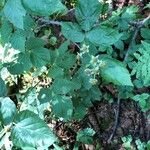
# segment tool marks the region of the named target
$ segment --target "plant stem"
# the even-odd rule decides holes
[[[109,138],[108,141],[109,144],[112,140],[116,132],[118,126],[120,113],[121,100],[118,96],[117,104],[117,108],[116,113],[115,117],[116,116],[114,125],[112,133]]]
[[[60,26],[61,24],[61,22],[53,20],[47,20],[43,18],[39,18],[38,21],[39,24],[42,24],[46,26],[49,25],[55,25]]]
[[[132,48],[133,44],[134,44],[139,31],[140,31],[140,30],[144,25],[150,18],[150,14],[149,16],[142,20],[138,22],[131,22],[130,24],[135,26],[134,29],[135,27],[134,32],[134,33],[128,48],[127,51],[127,52],[124,58],[124,61],[126,61]]]

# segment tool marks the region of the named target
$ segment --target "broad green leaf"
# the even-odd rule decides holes
[[[45,43],[44,40],[43,40],[39,38],[32,37],[28,39],[26,43],[26,48],[30,55],[30,59],[32,63],[34,66],[39,68],[44,66],[45,65],[50,62],[50,53],[48,49],[44,48]]]
[[[70,42],[68,40],[66,41],[62,44],[61,45],[58,50],[59,57],[60,56],[61,56],[65,54],[66,52],[67,50],[68,52],[68,47],[70,44]]]
[[[36,49],[37,48],[44,47],[45,43],[44,40],[40,39],[41,38],[32,37],[30,38],[26,41],[26,49],[29,50]]]
[[[61,57],[57,57],[56,61],[56,65],[62,68],[67,69],[71,69],[69,68],[73,67],[74,64],[75,66],[76,61],[76,55],[72,54],[68,52],[64,53],[66,54],[59,56]]]
[[[34,30],[32,29],[34,29],[36,25],[36,21],[35,23],[34,20],[30,17],[32,16],[26,15],[24,18],[24,27],[25,33],[27,37],[34,37]]]
[[[92,86],[92,85],[89,81],[91,77],[89,75],[88,77],[84,70],[86,69],[84,68],[80,68],[76,74],[75,76],[77,76],[75,77],[79,79],[81,84],[85,89],[89,90]]]
[[[58,95],[57,95],[53,97],[52,100],[51,104],[52,106],[52,111],[57,117],[62,118],[65,120],[67,120],[71,119],[73,111],[73,105],[71,99],[69,97]]]
[[[52,90],[48,88],[42,88],[39,93],[38,98],[41,104],[46,103],[51,101],[52,97]]]
[[[95,131],[94,130],[90,128],[85,128],[87,129],[82,130],[77,133],[77,141],[81,142],[85,144],[92,144],[94,142],[92,137],[95,133]]]
[[[32,63],[35,67],[41,67],[45,65],[50,62],[50,54],[48,49],[44,48],[35,48],[37,49],[32,49],[30,55],[30,59]]]
[[[100,73],[103,79],[107,81],[107,82],[111,82],[115,84],[115,85],[128,86],[133,86],[130,75],[129,71],[127,69],[124,64],[119,61],[112,58],[110,58],[106,56],[102,56],[101,59],[101,60],[105,62],[106,65],[105,66],[101,68]]]
[[[139,9],[136,5],[134,5],[124,8],[124,11],[121,17],[123,20],[128,21],[128,22],[134,20],[132,19],[136,19],[136,16]]]
[[[25,15],[26,15],[26,12],[22,5],[21,0],[8,0],[4,8],[4,14],[9,21],[16,27],[22,29],[24,28],[23,20]]]
[[[0,78],[0,97],[5,97],[7,94],[7,89],[4,81]]]
[[[80,88],[80,83],[77,83],[80,81],[74,80],[63,79],[59,78],[60,79],[56,79],[54,82],[52,88],[53,86],[53,90],[55,93],[62,94],[67,94],[69,92]],[[76,81],[78,82],[75,82]]]
[[[11,41],[11,45],[13,48],[18,50],[22,52],[25,52],[25,44],[26,38],[24,34],[22,33],[23,32],[18,30],[16,31],[12,34]]]
[[[0,98],[0,118],[4,125],[8,125],[9,124],[13,121],[14,117],[17,112],[16,106],[12,100],[8,97],[4,98]]]
[[[14,62],[11,63],[9,67],[8,65],[8,68],[7,68],[10,73],[13,74],[21,74],[26,71],[29,71],[32,66],[31,62],[29,58],[29,55],[26,53],[20,53],[18,56],[17,62],[16,63]]]
[[[150,30],[149,28],[142,28],[141,31],[141,36],[145,39],[150,40],[150,34],[149,36]]]
[[[30,111],[26,111],[28,110],[20,112],[18,115],[16,115],[14,122],[15,125],[12,130],[11,136],[11,140],[12,140],[14,145],[21,148],[24,147],[33,147],[35,148],[43,146],[43,145],[48,147],[54,143],[55,141],[56,140],[54,135],[50,129],[43,120],[38,117],[38,115]]]
[[[122,51],[124,50],[124,44],[122,40],[118,40],[120,41],[117,41],[114,45],[116,48]]]
[[[100,15],[101,9],[102,9],[101,4],[98,0],[79,0],[78,4],[75,10],[76,17],[78,22],[81,26],[83,30],[88,31],[91,29],[94,24],[98,19]]]
[[[0,29],[0,31],[1,41],[3,46],[7,43],[8,43],[12,34],[13,29],[11,23],[9,21],[5,20],[3,20],[2,25]]]
[[[58,78],[63,77],[64,73],[64,69],[63,69],[60,67],[55,65],[50,68],[48,73],[49,77],[54,78]]]
[[[74,24],[70,22],[65,22],[63,23],[62,24],[62,34],[68,39],[74,42],[82,42],[84,39],[84,34],[81,30],[79,26],[76,24]]]
[[[39,1],[35,0],[32,0],[32,4],[30,0],[22,0],[24,7],[30,12],[36,15],[44,16],[48,16],[54,13],[64,11],[66,9],[64,5],[62,4],[60,0],[37,0]]]
[[[80,99],[82,98],[72,98],[73,106],[74,106],[73,119],[79,120],[84,118],[84,117],[87,113],[87,108],[84,103],[85,102]]]
[[[103,28],[98,27],[88,32],[86,38],[87,36],[87,39],[94,44],[98,44],[99,45],[104,44],[113,45],[115,43],[121,38],[122,34],[117,32],[118,31],[110,28],[105,28],[107,27]]]

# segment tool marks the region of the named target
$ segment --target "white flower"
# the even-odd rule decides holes
[[[90,79],[90,81],[89,81],[92,85],[96,85],[98,82],[98,80],[96,79]]]
[[[102,60],[98,60],[98,63],[99,67],[105,67],[106,66],[106,62]]]
[[[87,75],[89,76],[93,73],[91,69],[88,68],[84,70]]]
[[[91,58],[90,64],[95,65],[96,65],[98,61],[98,57],[100,56],[96,56],[96,57],[92,55]]]
[[[80,50],[84,53],[88,53],[89,51],[89,45],[87,45],[83,44],[82,48]]]

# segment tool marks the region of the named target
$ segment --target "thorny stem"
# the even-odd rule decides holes
[[[128,48],[127,52],[124,59],[124,63],[126,61],[129,55],[130,50],[131,52],[132,45],[133,45],[135,41],[139,31],[143,26],[145,23],[146,22],[150,19],[150,15],[144,19],[143,20],[138,22],[134,22],[130,23],[130,24],[135,26],[135,30],[131,41]],[[117,105],[118,107],[116,111],[116,117],[114,126],[113,131],[108,140],[108,143],[110,143],[114,136],[116,132],[116,131],[119,121],[120,108],[121,104],[121,99],[118,97]]]
[[[142,20],[138,22],[131,22],[130,24],[135,26],[134,29],[135,27],[134,33],[128,48],[127,51],[127,52],[124,58],[124,61],[126,61],[128,57],[132,47],[135,41],[139,31],[143,26],[150,18],[150,14],[149,16]]]
[[[55,25],[60,26],[61,24],[61,22],[53,20],[47,20],[43,18],[40,18],[36,21],[40,24],[43,24],[44,26],[51,25]]]
[[[34,16],[34,17],[32,18],[37,19],[37,23],[42,25],[40,27],[40,28],[50,25],[54,25],[61,26],[62,22],[61,24],[61,21],[50,20],[42,18],[38,18]],[[72,12],[76,9],[73,8],[69,10],[68,10],[67,14]]]
[[[117,105],[117,111],[116,109],[115,116],[116,116],[114,125],[112,133],[109,138],[107,142],[110,143],[114,136],[116,132],[118,126],[120,113],[121,100],[118,96]]]

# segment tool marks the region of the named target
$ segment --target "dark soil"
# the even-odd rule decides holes
[[[111,103],[105,101],[101,101],[97,103],[97,107],[91,108],[91,109],[96,111],[92,112],[96,115],[99,124],[94,125],[95,126],[99,126],[100,137],[95,135],[95,141],[99,142],[102,148],[100,149],[105,150],[123,150],[121,138],[125,136],[131,135],[133,137],[133,141],[137,140],[135,139],[139,139],[142,141],[147,141],[150,139],[149,135],[150,129],[150,123],[148,119],[144,116],[148,116],[146,114],[142,113],[140,109],[134,101],[126,100],[121,101],[121,105],[118,125],[115,133],[113,138],[109,143],[108,141],[112,133],[114,127],[115,117],[116,104],[115,103],[111,104]],[[93,127],[93,123],[98,123],[95,121],[91,122],[91,121],[88,116],[93,115],[89,113],[88,114],[82,121],[78,122],[71,122],[69,125],[64,123],[60,122],[55,123],[56,134],[60,137],[61,142],[61,146],[65,145],[65,148],[69,150],[72,149],[75,143],[76,139],[75,139],[77,131],[78,131],[83,128],[89,127]],[[88,150],[87,145],[86,147],[85,145],[80,148],[83,150]],[[95,149],[95,145],[91,146],[91,144],[89,150],[93,150]]]

